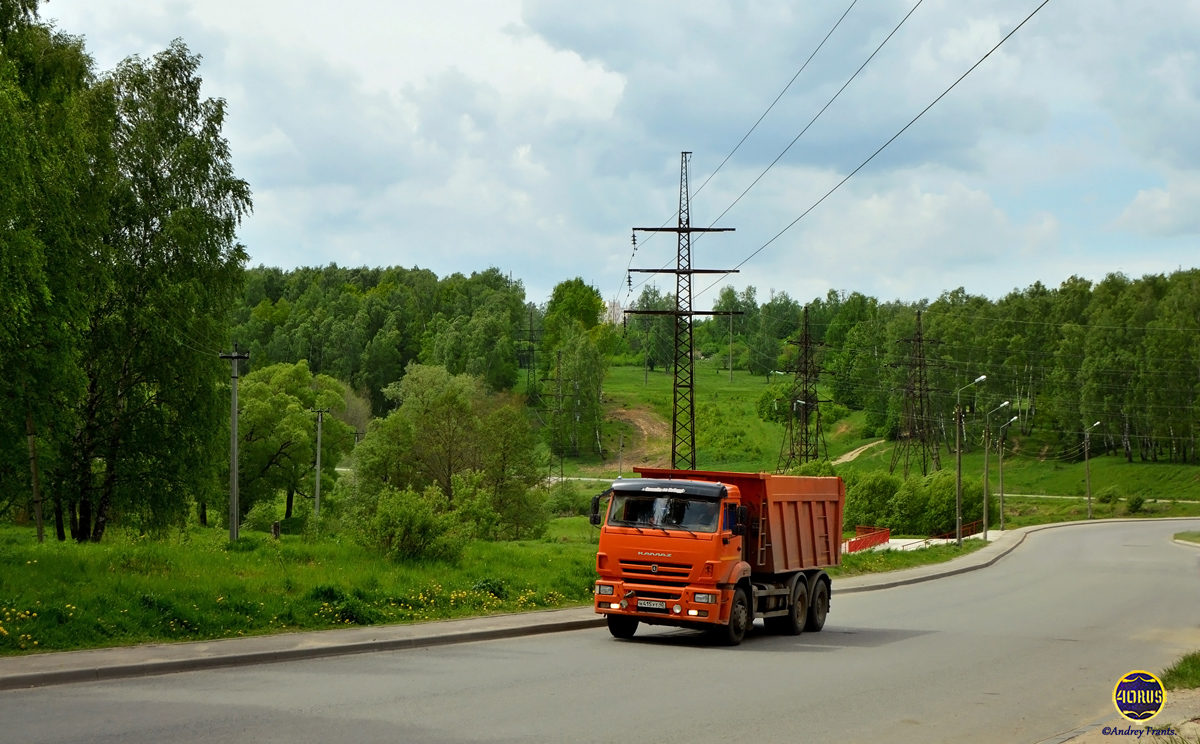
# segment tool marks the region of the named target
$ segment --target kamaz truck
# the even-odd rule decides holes
[[[610,489],[592,499],[591,523],[601,527],[596,562],[595,611],[605,616],[611,635],[624,640],[633,637],[641,623],[708,630],[723,644],[739,645],[756,618],[763,618],[768,631],[795,635],[822,630],[830,607],[831,581],[824,569],[839,565],[845,489],[841,478],[645,468],[634,468],[640,478],[616,480]]]

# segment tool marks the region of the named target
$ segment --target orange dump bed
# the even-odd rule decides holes
[[[756,573],[780,573],[839,565],[845,489],[842,479],[837,477],[782,476],[765,473],[745,473],[644,468],[634,468],[644,478],[684,479],[721,483],[740,492],[742,505],[748,506],[750,519],[745,557]]]

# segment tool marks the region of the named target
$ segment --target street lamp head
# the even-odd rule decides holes
[[[984,381],[987,379],[986,375],[981,375],[975,380],[973,384],[975,383],[979,383]]]
[[[1094,423],[1091,428],[1093,428],[1100,425],[1100,423],[1102,422],[1098,421]]]
[[[1018,420],[1020,416],[1013,416],[1013,418],[1006,423],[1010,424]]]
[[[998,407],[1001,409],[1009,406],[1010,405],[1010,401],[1006,400]]]

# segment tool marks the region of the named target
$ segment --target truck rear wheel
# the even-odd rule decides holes
[[[806,627],[808,615],[808,593],[803,582],[798,580],[792,595],[788,615],[777,617],[767,618],[765,622],[769,630],[776,633],[790,635],[800,635]]]
[[[635,634],[639,624],[639,619],[620,615],[609,614],[606,616],[608,628],[612,636],[621,639],[631,639]]]
[[[819,632],[823,628],[829,608],[829,589],[825,581],[817,580],[814,587],[807,612],[807,618],[805,626],[805,630],[812,632]]]
[[[728,625],[720,626],[714,630],[718,641],[724,645],[737,646],[742,642],[752,622],[748,598],[744,588],[740,587],[735,590],[732,601]]]

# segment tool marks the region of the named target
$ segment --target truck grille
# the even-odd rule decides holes
[[[685,564],[657,563],[644,561],[620,560],[621,573],[626,579],[640,583],[666,587],[686,587],[693,566]]]

